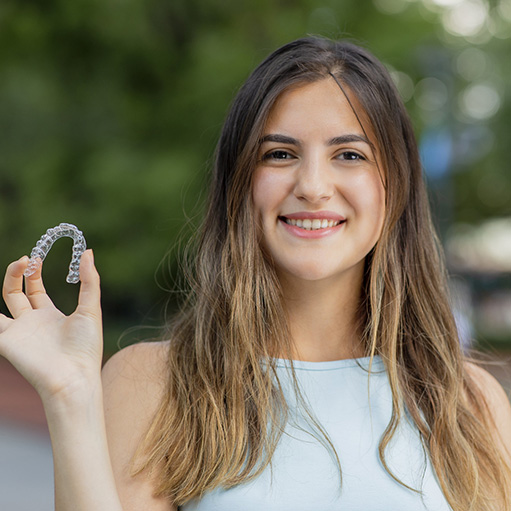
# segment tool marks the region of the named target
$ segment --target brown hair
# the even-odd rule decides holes
[[[416,143],[409,118],[385,67],[370,53],[354,44],[313,37],[296,40],[276,50],[254,70],[233,101],[218,144],[208,208],[194,251],[192,270],[187,274],[191,287],[181,313],[169,324],[168,392],[138,453],[142,456],[137,472],[150,468],[158,471],[158,491],[179,504],[221,485],[229,487],[257,476],[270,461],[286,420],[286,404],[275,373],[273,354],[291,352],[278,279],[259,247],[251,200],[252,175],[257,162],[259,144],[269,112],[280,94],[290,87],[334,76],[341,89],[347,88],[358,99],[373,129],[386,178],[386,215],[381,238],[367,258],[361,313],[364,324],[364,339],[368,355],[380,354],[386,366],[393,396],[393,415],[380,444],[380,457],[388,472],[384,453],[406,408],[415,422],[449,504],[456,511],[501,509],[509,496],[509,469],[487,432],[491,421],[483,398],[465,371],[458,336],[447,296],[446,279],[441,252],[432,226]]]

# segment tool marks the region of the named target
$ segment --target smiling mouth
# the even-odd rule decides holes
[[[318,219],[317,218],[313,219],[292,219],[284,217],[278,217],[289,225],[295,226],[302,229],[311,231],[314,230],[324,229],[334,227],[346,221],[344,220]]]

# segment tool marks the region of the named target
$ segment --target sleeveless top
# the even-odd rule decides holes
[[[392,414],[392,395],[384,364],[380,357],[376,356],[369,374],[369,358],[322,362],[293,361],[299,386],[309,408],[332,442],[339,457],[342,474],[341,483],[338,467],[332,454],[321,442],[321,438],[310,425],[298,403],[294,389],[288,361],[279,359],[277,371],[290,410],[288,422],[269,466],[254,480],[228,489],[218,488],[179,507],[180,511],[309,511],[313,510],[330,511],[451,511],[441,490],[434,471],[421,443],[418,431],[410,418],[403,417],[395,434],[385,453],[387,464],[396,477],[419,492],[414,492],[395,481],[384,468],[378,456],[378,444]]]

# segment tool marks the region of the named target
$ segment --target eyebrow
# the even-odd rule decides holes
[[[345,134],[328,140],[327,145],[330,146],[341,145],[346,143],[359,142],[365,143],[371,147],[371,149],[375,149],[373,145],[364,135],[356,134]],[[268,134],[261,138],[260,144],[267,142],[272,142],[298,146],[302,145],[300,140],[285,135],[277,134]]]

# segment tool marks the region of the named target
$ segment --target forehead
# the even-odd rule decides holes
[[[270,111],[265,127],[265,135],[276,130],[291,129],[295,132],[309,132],[314,129],[331,133],[337,131],[336,136],[345,133],[366,134],[374,145],[375,139],[372,127],[367,115],[357,98],[345,85],[342,90],[333,78],[329,77],[311,83],[301,84],[291,87],[280,94]]]

